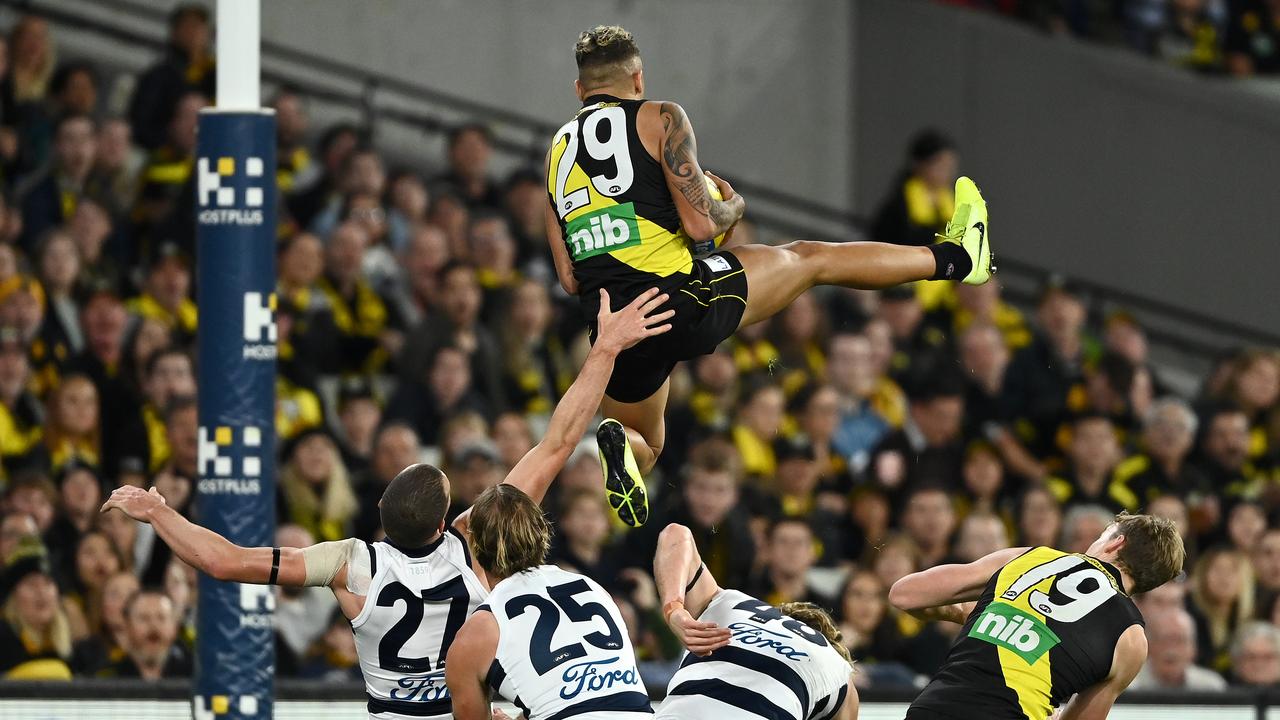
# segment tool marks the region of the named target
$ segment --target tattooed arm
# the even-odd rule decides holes
[[[707,193],[706,178],[698,163],[695,136],[691,125],[683,109],[674,102],[652,102],[646,104],[642,118],[648,115],[651,120],[643,124],[641,133],[647,147],[659,161],[685,231],[695,241],[706,241],[726,231],[741,218],[745,209],[745,201],[728,183],[717,177],[710,176],[719,188],[723,199],[715,200]]]

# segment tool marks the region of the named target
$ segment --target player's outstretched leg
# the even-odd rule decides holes
[[[831,285],[863,289],[881,289],[909,282],[933,279],[956,280],[971,284],[983,284],[989,280],[993,270],[987,226],[986,204],[974,182],[965,176],[956,182],[956,210],[938,243],[927,247],[904,246],[873,242],[830,243],[809,241],[797,241],[778,247],[751,245],[729,250],[742,262],[748,281],[748,296],[740,327],[750,325],[775,315],[802,293],[817,285]]]

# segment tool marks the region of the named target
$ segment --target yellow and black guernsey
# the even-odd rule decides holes
[[[659,162],[647,152],[637,132],[637,116],[644,102],[599,95],[588,97],[582,110],[556,133],[549,157],[547,186],[584,300],[594,297],[602,286],[616,296],[614,302],[627,301],[651,286],[671,290],[683,283],[693,268],[689,244]]]
[[[555,134],[548,157],[546,187],[552,208],[556,212],[586,318],[593,325],[599,309],[599,289],[608,290],[615,311],[649,288],[657,288],[671,297],[667,307],[676,311],[670,332],[641,342],[619,357],[607,393],[617,401],[632,402],[643,400],[659,389],[676,362],[710,352],[736,330],[746,303],[747,286],[740,262],[728,251],[695,261],[659,161],[647,152],[637,131],[637,117],[646,100],[596,95],[586,98],[583,108]]]
[[[941,669],[912,705],[907,718],[925,720],[937,718],[983,718],[987,720],[1045,720],[1059,704],[1109,677],[1118,639],[1130,626],[1143,624],[1142,615],[1123,590],[1120,573],[1114,566],[1083,554],[1070,554],[1046,547],[1035,547],[1009,563],[992,577]]]

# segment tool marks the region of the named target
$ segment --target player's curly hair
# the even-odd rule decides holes
[[[521,490],[512,485],[505,483],[485,490],[473,504],[469,521],[470,545],[480,566],[493,578],[506,578],[543,565],[550,548],[551,528],[540,506]]]
[[[605,82],[620,71],[634,72],[633,64],[639,57],[639,49],[632,34],[620,26],[605,26],[601,25],[581,33],[574,47],[575,60],[579,70],[579,79],[585,85],[593,85]]]
[[[805,602],[789,602],[778,606],[778,610],[785,615],[801,622],[823,635],[840,656],[853,667],[854,663],[848,650],[843,643],[842,633],[830,614],[816,604]]]

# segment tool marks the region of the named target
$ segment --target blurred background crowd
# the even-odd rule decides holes
[[[1109,45],[1124,46],[1167,63],[1210,74],[1228,73],[1236,76],[1273,75],[1280,72],[1280,3],[1275,0],[938,0],[943,3],[993,11],[1013,17],[1055,34],[1066,34]]]
[[[1120,311],[1091,326],[1079,288],[1059,277],[1046,282],[1033,306],[1020,308],[1003,299],[999,282],[973,287],[930,283],[878,293],[833,289],[805,294],[773,321],[754,326],[673,374],[665,452],[650,483],[654,513],[647,527],[629,532],[611,522],[591,441],[574,454],[545,503],[557,529],[552,561],[593,577],[618,597],[650,685],[662,686],[680,652],[663,625],[649,569],[658,531],[670,521],[687,524],[718,581],[774,603],[809,599],[833,611],[868,687],[916,687],[940,665],[959,627],[922,624],[887,605],[887,589],[898,577],[941,563],[970,561],[1010,545],[1048,545],[1082,552],[1120,510],[1147,511],[1176,519],[1189,549],[1186,577],[1139,598],[1150,636],[1151,661],[1134,687],[1206,689],[1280,684],[1280,355],[1275,348],[1226,348],[1195,394],[1176,394],[1149,359],[1146,333],[1135,317]],[[110,94],[96,65],[76,59],[39,16],[22,17],[0,45],[0,676],[182,678],[191,673],[196,577],[145,525],[97,509],[110,489],[125,484],[157,488],[171,505],[198,520],[194,278],[193,159],[197,114],[212,98],[214,73],[208,9],[190,4],[173,11],[168,52],[137,78],[131,95]],[[278,126],[278,545],[380,536],[377,502],[389,479],[413,461],[439,463],[452,479],[455,517],[531,448],[586,353],[584,323],[576,303],[555,285],[544,233],[545,188],[537,167],[495,177],[485,125],[457,125],[436,167],[404,167],[372,145],[357,125],[310,126],[307,98],[287,87],[272,91]],[[1215,2],[969,3],[1025,13],[1043,5],[1050,25],[1102,36],[1083,20],[1105,16],[1117,32],[1156,54],[1184,39],[1186,13],[1212,24],[1214,67],[1245,68],[1231,44],[1249,15],[1222,14]],[[870,229],[875,240],[928,244],[950,215],[960,155],[945,133],[924,129],[911,143],[902,175],[885,193]],[[359,679],[352,634],[327,590],[276,590],[277,667],[284,678]],[[1262,32],[1276,33],[1274,2],[1257,4]],[[753,229],[745,220],[734,241],[751,242]],[[1249,70],[1275,68],[1254,55]],[[1115,5],[1126,13],[1084,13]]]

